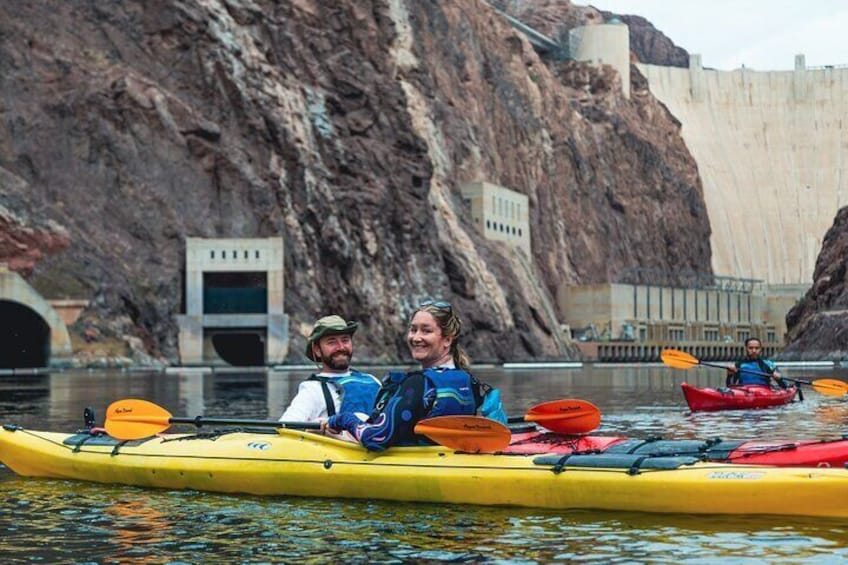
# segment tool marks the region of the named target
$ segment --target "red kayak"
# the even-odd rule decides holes
[[[564,455],[597,453],[627,455],[635,454],[647,456],[692,456],[715,462],[801,467],[844,467],[848,460],[848,439],[826,440],[749,441],[741,440],[672,440],[652,439],[644,440],[610,436],[569,436],[537,430],[521,430],[513,432],[512,444],[503,452],[511,454],[560,454]]]
[[[692,411],[709,411],[764,408],[783,405],[791,402],[797,391],[796,387],[792,386],[786,389],[774,389],[767,386],[753,385],[747,385],[722,388],[699,388],[691,386],[684,382],[681,386],[685,399]]]

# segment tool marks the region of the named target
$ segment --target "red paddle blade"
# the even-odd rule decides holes
[[[562,399],[543,403],[533,406],[525,415],[525,421],[534,422],[551,431],[563,434],[580,434],[590,432],[599,427],[601,420],[600,410],[593,404],[585,400],[573,399]]]
[[[115,438],[125,440],[138,439],[151,436],[166,430],[170,425],[171,414],[163,408],[149,401],[137,399],[127,399],[114,402],[107,408],[104,426],[108,434]]]
[[[511,439],[511,433],[509,429],[499,422],[487,418],[476,416],[441,416],[423,420],[417,423],[414,429],[416,434],[424,435],[441,445],[456,450],[473,453],[489,453],[499,451],[507,447]]]
[[[699,364],[700,362],[697,358],[685,352],[672,349],[666,349],[661,354],[661,358],[662,362],[674,368],[684,369],[688,369]]]

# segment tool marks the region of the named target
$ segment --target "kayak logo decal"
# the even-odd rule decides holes
[[[486,423],[463,423],[461,428],[468,430],[479,430],[483,431],[492,430],[492,426]]]
[[[720,472],[712,472],[706,478],[713,479],[747,480],[754,480],[762,478],[766,473],[759,472],[729,471],[724,471]]]
[[[253,449],[261,451],[267,451],[270,447],[270,443],[266,442],[250,442],[246,445],[249,449]]]

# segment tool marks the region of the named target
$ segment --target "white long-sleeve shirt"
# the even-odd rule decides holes
[[[328,417],[327,405],[322,389],[322,382],[314,380],[300,382],[298,392],[282,415],[279,421],[306,422],[314,422]],[[341,392],[338,386],[333,383],[327,383],[336,411],[341,407]],[[320,374],[325,377],[329,374]]]
[[[313,380],[307,380],[299,383],[298,392],[282,415],[279,421],[300,422],[314,422],[328,417],[327,406],[323,392],[321,381]],[[328,388],[334,404],[335,412],[338,413],[341,407],[343,391],[339,386],[331,382],[327,382]],[[316,374],[321,377],[342,377],[351,375],[351,370],[343,373],[333,373],[323,372]],[[379,384],[380,380],[368,374]]]
[[[306,380],[299,384],[297,393],[278,421],[289,422],[314,422],[327,419],[329,415],[327,409],[327,405],[322,388],[322,382],[317,380]],[[334,383],[328,382],[328,388],[337,414],[342,404],[343,389]],[[356,439],[352,435],[345,431],[338,433],[328,429],[324,431],[325,435],[346,441],[356,443]],[[323,377],[340,377],[352,375],[350,370],[343,373],[335,373],[321,372],[316,375]],[[363,421],[367,420],[368,414],[355,413]],[[379,384],[379,379],[368,374]]]

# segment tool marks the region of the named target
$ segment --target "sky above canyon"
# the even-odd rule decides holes
[[[793,0],[627,0],[597,0],[591,4],[601,10],[644,17],[673,41],[691,54],[701,54],[703,67],[724,70],[732,70],[744,66],[759,70],[790,70],[794,68],[796,54],[805,54],[806,66],[848,65],[848,3],[844,0],[815,0],[808,2]]]

